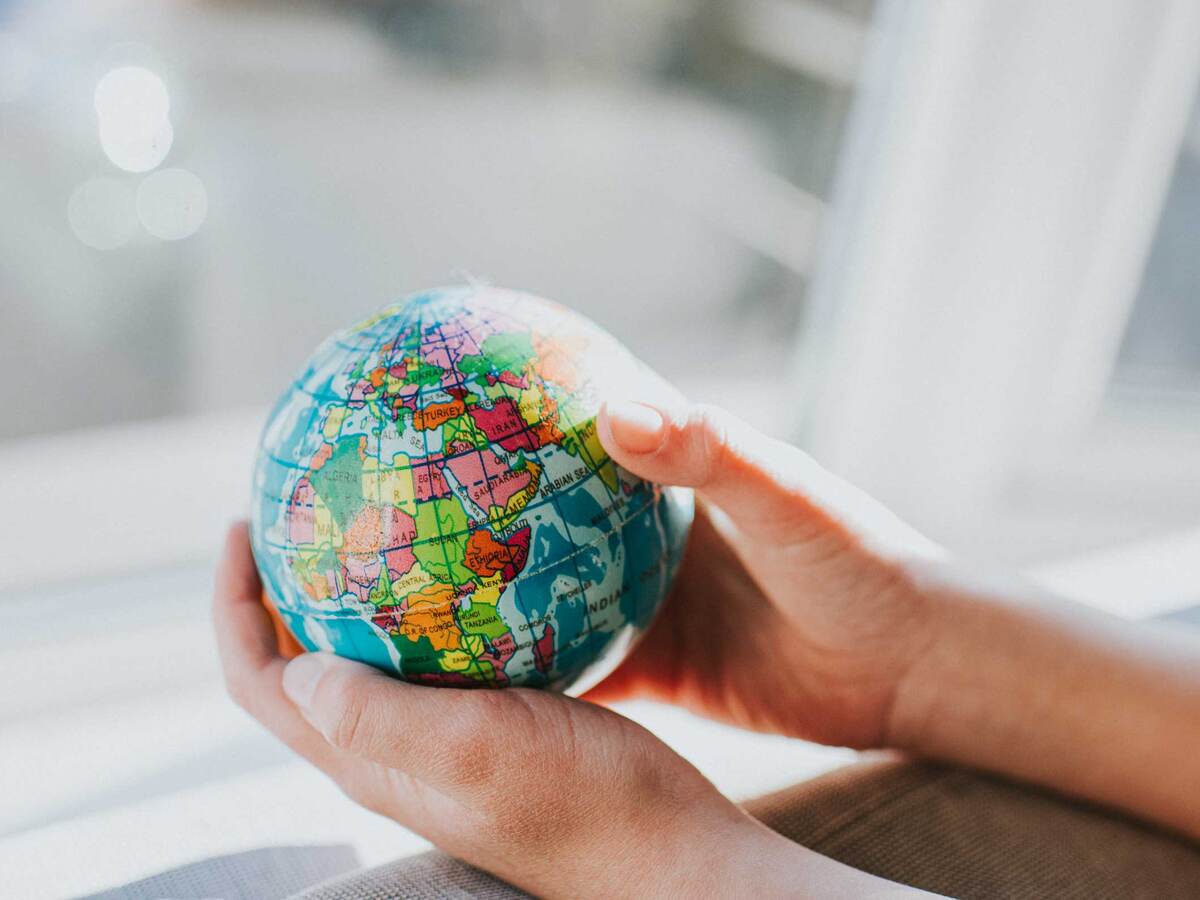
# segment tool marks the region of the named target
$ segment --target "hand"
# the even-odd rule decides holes
[[[227,687],[236,701],[298,753],[323,770],[355,801],[416,831],[449,852],[541,896],[733,896],[748,888],[763,896],[795,896],[797,865],[804,862],[804,877],[832,885],[877,883],[789,842],[742,813],[688,763],[640,726],[602,707],[550,693],[522,689],[462,690],[407,685],[364,665],[325,654],[306,654],[288,662],[280,656],[243,525],[231,529],[217,578],[213,615]]]
[[[799,450],[763,436],[722,412],[667,399],[658,403],[614,403],[600,414],[599,435],[609,453],[623,466],[651,481],[696,487],[701,509],[676,586],[642,643],[617,671],[588,696],[603,701],[648,694],[748,727],[856,747],[886,746],[1002,773],[1133,813],[1191,836],[1200,836],[1200,755],[1200,643],[1191,634],[1137,625],[1057,599],[1018,578],[1001,579],[958,568],[940,551],[865,495],[828,474]]]
[[[936,556],[938,549],[861,492],[829,475],[797,448],[765,437],[723,411],[667,400],[654,405],[626,402],[608,405],[600,414],[599,433],[606,450],[625,468],[655,482],[696,488],[698,515],[678,579],[658,618],[629,660],[587,696],[602,703],[637,695],[678,703],[700,713],[745,727],[853,747],[877,747],[889,744],[889,719],[899,684],[933,638],[934,618],[927,595],[906,576],[905,562],[916,556]]]

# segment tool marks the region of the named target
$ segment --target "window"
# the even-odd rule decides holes
[[[1121,345],[1112,386],[1114,393],[1150,393],[1178,405],[1181,417],[1190,409],[1192,423],[1200,423],[1200,261],[1194,251],[1200,228],[1200,103],[1195,104],[1179,152],[1132,312]]]
[[[1024,4],[897,3],[880,4],[833,206],[828,241],[809,297],[821,326],[808,332],[803,354],[809,391],[804,435],[818,457],[872,492],[937,539],[970,556],[1026,565],[1170,534],[1194,524],[1200,512],[1194,473],[1196,416],[1184,398],[1191,375],[1188,332],[1197,297],[1179,264],[1170,271],[1171,242],[1184,241],[1190,150],[1176,166],[1196,95],[1200,62],[1193,37],[1200,28],[1200,8],[1188,3]],[[1129,386],[1151,378],[1176,400],[1167,405],[1132,402]]]

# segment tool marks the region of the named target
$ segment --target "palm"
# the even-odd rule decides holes
[[[589,696],[605,701],[640,695],[682,705],[698,713],[743,727],[838,744],[872,747],[882,742],[893,674],[887,671],[890,621],[899,612],[885,607],[877,595],[863,597],[853,588],[832,596],[827,577],[799,566],[782,578],[788,548],[757,547],[755,555],[763,560],[752,575],[701,506],[677,582],[649,633],[625,664]],[[848,562],[869,569],[879,564],[858,548],[863,559]],[[859,584],[875,582],[868,572]],[[769,595],[759,583],[776,586]]]

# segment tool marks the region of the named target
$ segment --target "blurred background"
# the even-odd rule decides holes
[[[257,431],[268,405],[322,337],[410,291],[471,278],[534,291],[583,310],[692,396],[731,407],[763,429],[797,442],[955,551],[982,564],[1018,567],[1059,590],[1131,616],[1196,602],[1200,573],[1200,6],[1189,0],[1017,3],[892,0],[364,0],[356,2],[0,0],[0,679],[0,869],[23,871],[30,892],[77,894],[220,852],[287,843],[349,844],[368,863],[419,845],[356,809],[251,727],[221,696],[205,620],[209,572],[224,523],[244,510]],[[776,786],[738,768],[729,748],[749,739],[782,784],[837,757],[791,742],[731,735],[668,710],[629,709],[739,796]],[[49,877],[43,868],[69,848],[93,848]]]

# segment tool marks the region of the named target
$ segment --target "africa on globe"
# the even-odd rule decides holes
[[[255,472],[251,525],[252,546],[269,602],[300,645],[363,661],[408,681],[437,686],[533,686],[580,692],[619,663],[656,613],[675,573],[692,519],[691,492],[650,484],[615,465],[598,441],[596,419],[602,400],[637,389],[638,363],[611,335],[568,308],[524,293],[466,284],[419,293],[324,341],[280,398],[264,429]]]

